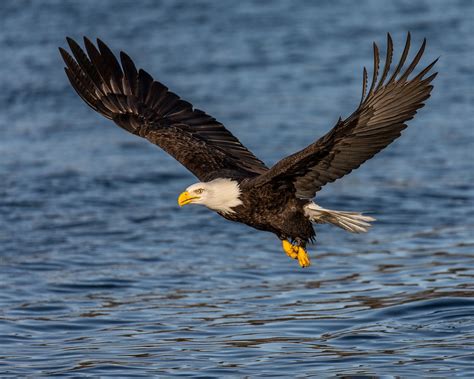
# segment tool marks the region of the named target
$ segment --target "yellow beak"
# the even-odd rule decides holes
[[[185,191],[180,194],[178,198],[178,203],[181,207],[192,202],[192,200],[200,198],[197,196],[192,197],[189,193],[190,192]]]

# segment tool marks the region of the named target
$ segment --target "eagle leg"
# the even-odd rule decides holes
[[[296,245],[294,245],[287,240],[285,239],[286,240],[282,240],[282,243],[283,249],[288,256],[293,259],[297,259],[301,267],[307,267],[311,265],[310,260],[308,255],[306,251],[303,247]]]

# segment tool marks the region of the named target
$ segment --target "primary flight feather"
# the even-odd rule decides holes
[[[387,50],[384,67],[379,79],[379,50],[374,42],[374,70],[370,86],[367,90],[367,70],[363,69],[363,85],[361,101],[356,111],[345,120],[340,119],[328,133],[304,149],[281,160],[270,169],[244,146],[217,120],[183,100],[143,70],[138,70],[129,56],[121,51],[119,62],[109,48],[98,38],[96,47],[89,39],[84,38],[85,52],[72,38],[66,38],[73,56],[60,47],[60,53],[66,64],[66,74],[77,93],[89,106],[127,131],[145,138],[162,148],[192,172],[201,181],[190,186],[178,198],[179,205],[194,203],[205,205],[227,219],[244,223],[257,229],[272,232],[282,241],[284,251],[303,267],[311,265],[305,246],[316,237],[312,223],[330,223],[354,233],[366,232],[374,218],[355,212],[336,211],[322,208],[311,200],[323,186],[351,172],[399,137],[406,124],[424,104],[433,87],[431,83],[437,73],[429,74],[436,60],[415,75],[411,75],[423,55],[426,43],[425,39],[410,65],[404,68],[410,47],[410,33],[399,61],[390,74],[393,52],[393,43],[389,33],[387,37]]]

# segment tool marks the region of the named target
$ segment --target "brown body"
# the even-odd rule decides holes
[[[252,180],[245,180],[240,183],[240,187],[242,192],[240,198],[243,204],[235,208],[235,213],[225,214],[219,213],[226,219],[243,223],[257,229],[274,233],[282,240],[286,239],[298,242],[303,246],[308,242],[314,239],[315,233],[312,224],[304,212],[304,206],[310,201],[298,198],[285,188],[276,189],[269,184],[261,187],[255,187]]]

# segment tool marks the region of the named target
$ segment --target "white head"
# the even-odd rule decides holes
[[[238,183],[230,179],[219,178],[209,182],[202,182],[191,185],[178,197],[178,204],[181,206],[188,204],[200,204],[204,205],[210,209],[224,213],[233,213],[236,211],[232,208],[242,204],[242,202],[239,197],[241,193]]]

